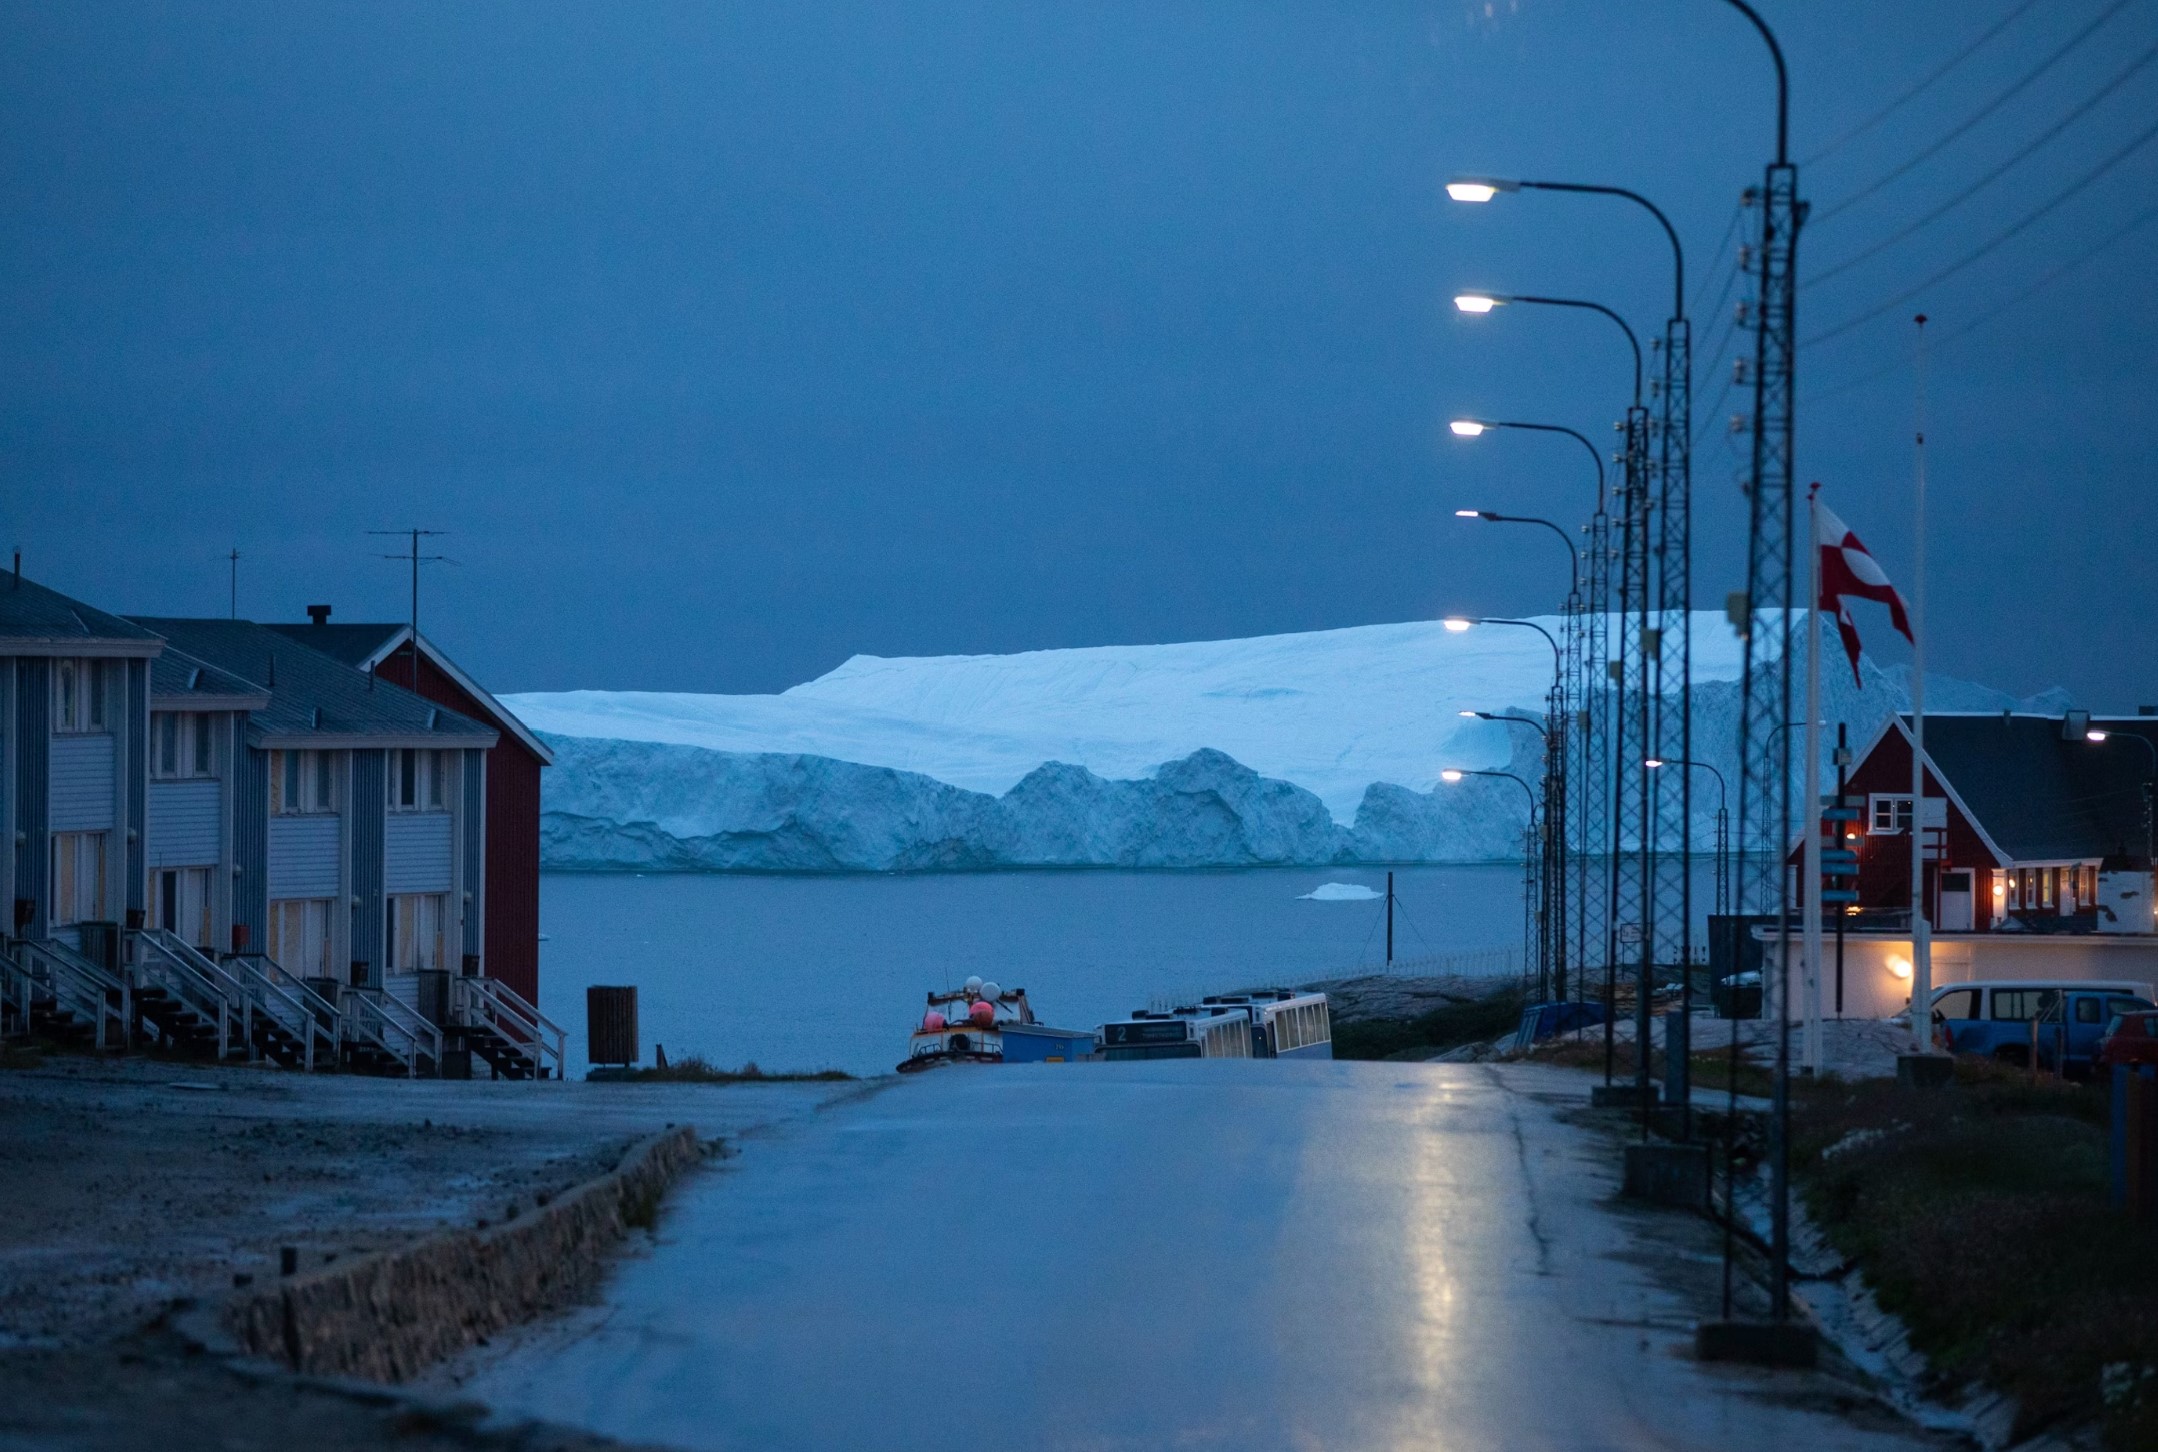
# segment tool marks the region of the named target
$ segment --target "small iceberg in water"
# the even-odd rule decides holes
[[[1367,901],[1380,899],[1384,894],[1366,885],[1338,882],[1328,882],[1308,893],[1300,895],[1298,899],[1325,902]]]

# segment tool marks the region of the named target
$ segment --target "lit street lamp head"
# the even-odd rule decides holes
[[[1664,760],[1657,758],[1649,758],[1644,760],[1643,764],[1646,769],[1657,769],[1662,767],[1666,764]]]
[[[1454,769],[1445,769],[1440,772],[1441,780],[1450,784],[1459,783],[1464,777],[1464,772]]]
[[[2109,733],[2096,729],[2086,730],[2085,736],[2086,740],[2093,743],[2101,743],[2108,739]]]
[[[1473,710],[1464,709],[1458,712],[1458,715],[1464,718],[1476,718],[1482,714]]]
[[[1456,307],[1462,313],[1479,315],[1489,313],[1506,303],[1508,299],[1500,296],[1484,293],[1462,293],[1455,296],[1453,300]]]
[[[1470,438],[1478,437],[1488,429],[1489,425],[1475,420],[1461,419],[1451,421],[1449,427],[1452,433],[1459,437]]]
[[[1468,519],[1479,519],[1485,517],[1485,512],[1473,509],[1460,509],[1453,512],[1456,517]]]
[[[1519,183],[1495,178],[1472,178],[1457,179],[1447,184],[1446,190],[1450,198],[1458,202],[1486,203],[1502,192],[1513,192],[1519,190]]]
[[[1447,617],[1442,622],[1445,630],[1451,633],[1462,633],[1468,631],[1475,622],[1467,618],[1461,617]]]

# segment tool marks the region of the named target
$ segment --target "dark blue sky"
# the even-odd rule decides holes
[[[499,688],[778,689],[855,653],[940,653],[1236,635],[1557,604],[1557,544],[1452,520],[1459,505],[1586,513],[1586,459],[1554,442],[1446,437],[1454,413],[1549,419],[1601,435],[1624,406],[1617,336],[1597,319],[1523,308],[1468,321],[1446,302],[1460,286],[1597,297],[1654,330],[1669,308],[1666,249],[1649,221],[1618,205],[1527,195],[1479,209],[1446,203],[1441,183],[1460,171],[1625,183],[1661,199],[1683,230],[1698,295],[1698,601],[1712,606],[1741,581],[1743,509],[1727,427],[1728,222],[1771,147],[1768,63],[1749,29],[1718,0],[1020,6],[995,0],[861,4],[66,4],[0,10],[0,546],[21,544],[33,575],[104,605],[151,613],[223,612],[226,549],[242,549],[242,613],[286,619],[325,599],[344,617],[400,615],[405,580],[364,531],[420,523],[447,531],[423,606],[432,632]],[[2060,682],[2101,708],[2158,699],[2158,667],[2143,635],[2154,583],[2158,223],[2132,232],[2027,300],[1992,311],[2148,208],[2158,194],[2155,144],[1921,299],[1801,355],[1800,463],[1896,573],[1911,560],[1909,313],[1933,314],[1934,665],[2021,691]],[[2015,0],[1761,0],[1792,58],[1795,153],[1808,159],[2013,9]],[[1900,182],[1808,232],[1806,272],[1840,262],[1953,197],[2097,92],[2158,40],[2152,4],[2133,0],[2045,74]],[[1964,205],[1802,298],[1802,335],[1861,312],[1981,245],[2143,132],[2158,106],[2152,65]],[[1927,94],[1801,174],[1822,212],[1954,128],[2114,3],[2043,0]]]

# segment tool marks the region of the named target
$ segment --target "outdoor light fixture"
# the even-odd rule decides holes
[[[1462,771],[1454,769],[1444,769],[1440,774],[1442,781],[1449,783],[1459,783],[1465,775]]]
[[[1488,178],[1461,178],[1447,184],[1446,191],[1451,199],[1459,202],[1480,203],[1488,202],[1501,192],[1511,192],[1519,190],[1519,184],[1515,182]]]
[[[1449,427],[1453,434],[1460,437],[1471,438],[1477,437],[1486,431],[1489,426],[1481,422],[1463,419],[1450,422]]]
[[[1466,618],[1460,617],[1448,617],[1441,622],[1446,630],[1451,633],[1462,633],[1467,631],[1473,626],[1474,622]]]
[[[1886,965],[1890,973],[1897,979],[1908,981],[1912,976],[1912,965],[1909,959],[1901,956],[1891,955],[1886,959]]]
[[[1453,512],[1456,517],[1465,518],[1479,518],[1481,515],[1481,511],[1470,509],[1460,509]]]
[[[1464,718],[1474,718],[1478,717],[1479,713],[1473,710],[1463,709],[1456,714]]]
[[[1655,758],[1649,758],[1644,760],[1643,764],[1645,768],[1652,769],[1657,769],[1662,767],[1666,764],[1663,759]]]
[[[2094,743],[2102,743],[2108,739],[2109,733],[2102,730],[2092,729],[2085,732],[2085,740]]]
[[[1453,300],[1458,310],[1467,314],[1488,314],[1508,300],[1490,294],[1474,293],[1463,293],[1455,296]]]

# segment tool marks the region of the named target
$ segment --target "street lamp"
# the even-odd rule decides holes
[[[1567,531],[1553,521],[1542,517],[1509,515],[1491,511],[1470,509],[1455,510],[1455,517],[1497,523],[1516,523],[1540,526],[1555,533],[1569,552],[1570,567],[1574,590],[1578,590],[1580,567],[1578,551]]]
[[[2117,733],[2096,729],[2086,730],[2086,740],[2094,744],[2100,744],[2113,739],[2132,739],[2145,749],[2151,760],[2151,773],[2142,786],[2147,872],[2153,856],[2153,797],[2154,781],[2158,781],[2158,747],[2147,737],[2137,732]]]
[[[1632,352],[1634,367],[1633,399],[1636,404],[1640,401],[1642,378],[1642,354],[1637,335],[1620,314],[1604,305],[1583,299],[1480,292],[1456,294],[1454,301],[1455,308],[1465,314],[1483,315],[1509,304],[1539,305],[1579,309],[1599,313],[1613,322],[1624,332]]]
[[[1538,798],[1535,791],[1526,780],[1514,773],[1498,770],[1446,768],[1440,772],[1441,781],[1457,785],[1469,777],[1504,778],[1523,789],[1529,806],[1528,826],[1524,848],[1524,970],[1530,957],[1541,958],[1540,944],[1548,942],[1551,928],[1543,894],[1540,888],[1539,856],[1535,848],[1539,826]]]
[[[1720,917],[1728,912],[1728,797],[1726,780],[1718,769],[1707,762],[1674,758],[1649,758],[1642,764],[1649,769],[1660,769],[1668,766],[1708,771],[1715,779],[1718,792],[1715,845],[1715,912]]]
[[[1506,626],[1526,628],[1536,631],[1554,651],[1554,677],[1552,689],[1554,694],[1559,692],[1562,667],[1560,647],[1549,631],[1530,620],[1490,617],[1455,617],[1446,617],[1441,624],[1450,633],[1463,633],[1477,626]]]

